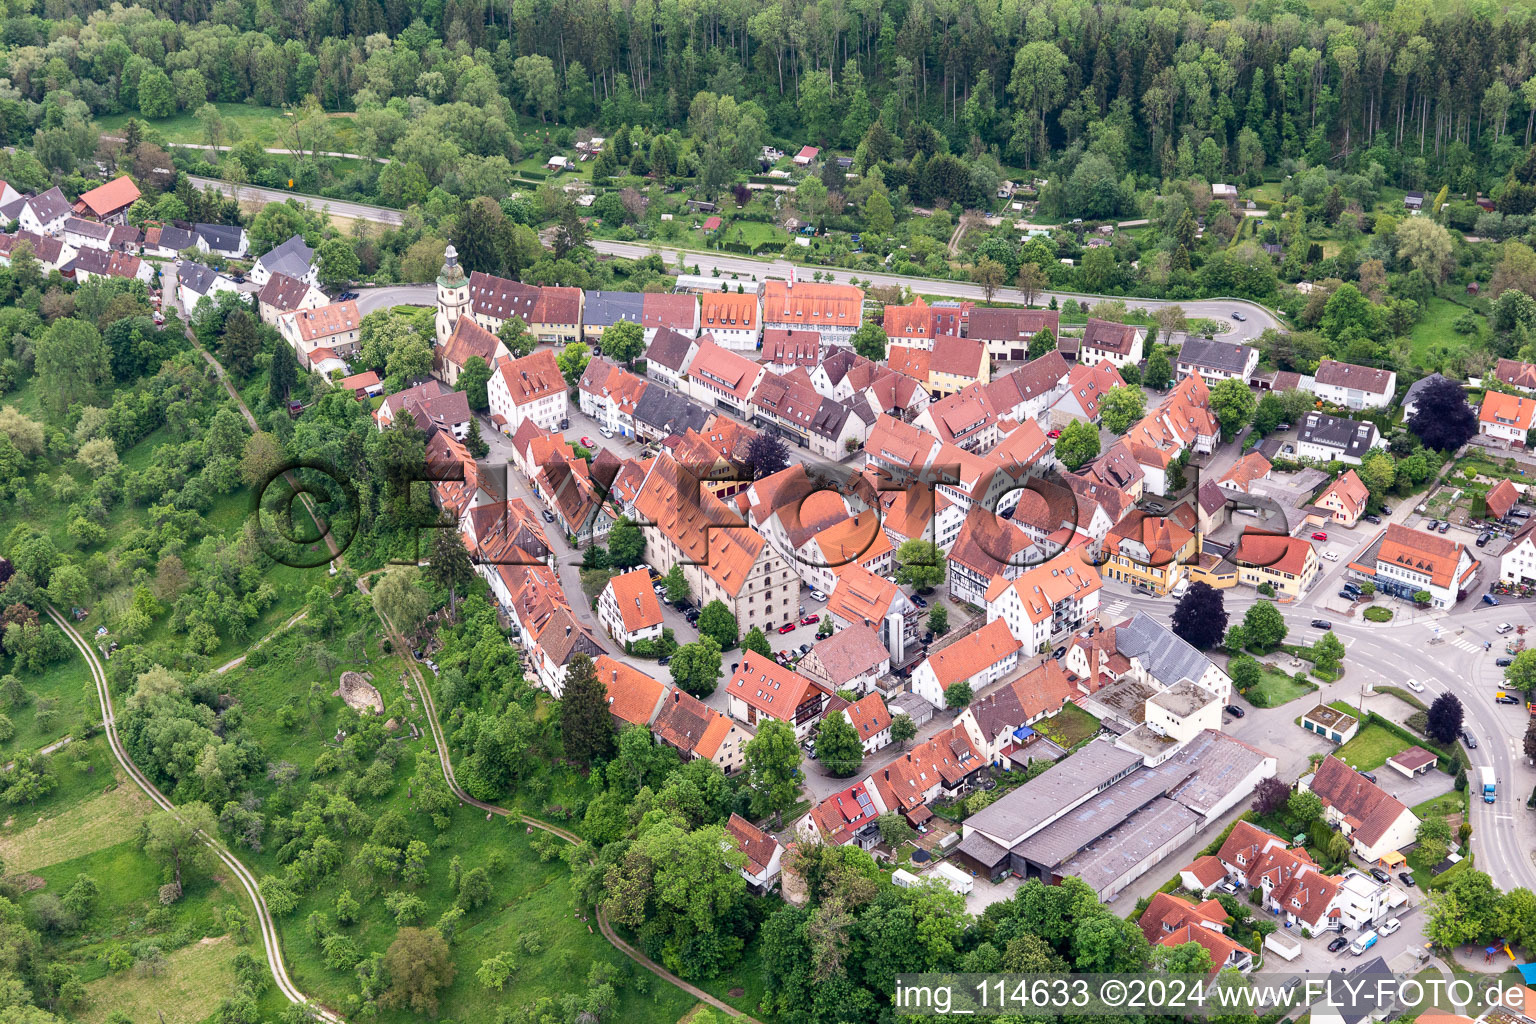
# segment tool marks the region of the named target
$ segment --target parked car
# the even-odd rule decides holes
[[[541,516],[545,522],[553,524],[556,520],[556,518],[550,510],[545,509],[541,511]]]
[[[1495,698],[1495,702],[1502,705],[1516,705],[1520,703],[1519,698],[1504,692]]]
[[[796,627],[794,623],[786,623],[778,628],[777,632],[780,634],[784,634],[792,632]]]
[[[800,619],[800,625],[815,625],[820,622],[820,618],[819,614],[811,614]]]
[[[1058,647],[1052,651],[1051,656],[1054,660],[1061,661],[1067,652],[1067,648],[1063,647]]]
[[[921,642],[925,645],[931,644],[935,635],[930,631],[925,633]]]
[[[1379,882],[1386,883],[1390,882],[1391,878],[1389,874],[1384,870],[1378,867],[1373,867],[1369,869],[1372,877]]]
[[[1311,535],[1311,539],[1317,541],[1326,541],[1328,538],[1328,533],[1321,531],[1314,531]]]
[[[1358,592],[1354,592],[1347,590],[1341,590],[1338,594],[1339,597],[1352,601],[1357,600],[1359,596]]]
[[[1417,886],[1413,875],[1406,871],[1403,871],[1398,874],[1399,879],[1404,886],[1412,888]]]
[[[1520,508],[1515,508],[1510,511],[1509,515],[1520,519],[1525,519],[1530,518],[1531,512],[1528,510]]]
[[[921,595],[915,594],[911,596],[913,602],[918,608],[923,608],[927,607],[928,603]]]
[[[1345,937],[1341,935],[1328,942],[1327,951],[1331,953],[1336,953],[1341,951],[1349,944],[1349,940]]]
[[[1234,717],[1237,718],[1241,718],[1245,717],[1245,713],[1244,709],[1237,705],[1233,704],[1226,705],[1226,711]]]
[[[1443,534],[1447,533],[1451,525],[1449,521],[1447,520],[1442,522],[1438,529],[1438,533]]]
[[[611,439],[615,436],[615,432],[605,427],[600,429],[600,435],[606,439]]]
[[[1432,519],[1427,522],[1426,529],[1432,532],[1438,529],[1439,524],[1439,520],[1435,519]]]
[[[800,653],[803,655],[808,653],[811,649],[811,644],[802,644],[799,649]]]
[[[1332,624],[1330,620],[1322,619],[1314,619],[1310,621],[1312,627],[1325,630],[1332,630]]]
[[[1374,773],[1367,771],[1360,771],[1359,774],[1374,784],[1378,781]]]
[[[1336,552],[1329,550],[1324,550],[1322,557],[1326,560],[1333,562],[1339,560],[1339,556]]]
[[[1496,606],[1500,604],[1499,600],[1494,594],[1484,594],[1482,599],[1485,604]]]
[[[1496,659],[1496,667],[1504,668],[1512,665],[1513,659],[1510,657],[1501,657]]]
[[[1509,622],[1502,622],[1495,629],[1496,634],[1501,635],[1505,635],[1511,632],[1514,627]],[[1497,604],[1497,598],[1489,603]],[[1494,595],[1485,595],[1485,597],[1491,597]]]
[[[809,594],[813,600],[824,602],[828,600],[828,595],[824,592],[816,589],[812,589]]]
[[[733,674],[739,669],[740,662],[734,662],[731,666],[731,671]]]
[[[1363,518],[1369,523],[1378,525],[1382,523],[1382,519],[1379,515],[1368,513]]]
[[[1055,428],[1047,433],[1047,437],[1051,439],[1055,439],[1059,438],[1062,432],[1059,428]]]
[[[1491,534],[1484,532],[1478,536],[1475,542],[1476,546],[1480,547],[1484,547],[1491,538]]]
[[[1399,919],[1395,918],[1391,918],[1384,922],[1378,930],[1381,935],[1385,936],[1393,933],[1401,928],[1401,923]]]
[[[580,439],[580,443],[582,447],[590,449],[596,447],[595,442],[589,437],[584,435]]]

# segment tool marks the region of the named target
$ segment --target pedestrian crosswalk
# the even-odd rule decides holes
[[[1101,617],[1108,617],[1117,616],[1125,610],[1127,606],[1125,600],[1115,600],[1105,604],[1101,605],[1100,612]]]
[[[1447,642],[1452,646],[1467,651],[1476,652],[1480,652],[1484,650],[1484,646],[1482,642],[1473,641],[1464,637],[1458,637]]]

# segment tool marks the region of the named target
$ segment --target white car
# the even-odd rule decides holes
[[[815,589],[810,590],[810,595],[814,600],[824,602],[828,600],[828,595],[822,591]]]
[[[1507,622],[1503,622],[1498,625],[1495,630],[1498,635],[1505,635],[1513,630],[1513,626]]]
[[[1424,685],[1417,680],[1411,678],[1407,680],[1407,686],[1415,692],[1424,692]]]
[[[1384,922],[1378,930],[1379,934],[1384,937],[1392,934],[1401,928],[1401,923],[1399,919],[1393,918]]]
[[[1323,558],[1330,561],[1336,561],[1339,559],[1339,555],[1335,551],[1328,550],[1322,553]]]

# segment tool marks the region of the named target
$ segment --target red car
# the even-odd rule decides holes
[[[818,614],[813,614],[805,617],[800,620],[800,625],[805,626],[819,624],[820,618]]]
[[[1060,437],[1062,431],[1059,429],[1054,429],[1049,431],[1047,435],[1049,439],[1055,439]]]
[[[1318,541],[1324,541],[1328,540],[1328,536],[1327,532],[1317,531],[1312,533],[1311,538]]]
[[[582,436],[580,439],[581,446],[590,449],[595,447],[595,443],[588,436]]]
[[[784,634],[791,632],[796,628],[794,623],[787,623],[778,628],[777,633]]]

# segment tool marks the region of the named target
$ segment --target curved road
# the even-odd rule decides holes
[[[479,800],[466,792],[456,781],[446,741],[429,687],[414,660],[407,658],[406,663],[422,699],[423,706],[445,779],[451,791],[462,802],[493,815],[516,818],[529,827],[537,828],[558,836],[568,842],[578,844],[582,841],[579,835],[524,814],[518,814],[500,806]],[[595,909],[599,930],[609,942],[638,964],[692,996],[732,1016],[752,1024],[763,1024],[756,1019],[682,979],[653,961],[617,935],[600,906]],[[398,650],[409,651],[410,646],[386,616],[378,613]]]
[[[343,1024],[342,1018],[308,999],[293,983],[283,962],[279,935],[270,913],[260,894],[256,878],[240,861],[213,836],[199,831],[199,836],[243,887],[254,905],[267,958],[278,988],[291,1002],[308,1007],[322,1020],[332,1024]],[[46,612],[78,649],[88,665],[101,707],[105,735],[115,758],[134,783],[162,810],[178,815],[176,807],[144,774],[130,758],[118,735],[115,723],[115,712],[104,669],[95,652],[69,621],[50,604]]]
[[[1276,315],[1262,305],[1245,300],[1220,298],[1179,302],[1124,296],[1099,296],[1068,292],[1041,292],[1036,301],[1075,299],[1120,299],[1129,307],[1153,310],[1178,305],[1191,317],[1228,321],[1230,329],[1222,338],[1242,342],[1257,337],[1264,329],[1283,327]],[[680,258],[706,275],[717,269],[723,275],[741,275],[743,279],[788,278],[793,268],[803,275],[812,271],[783,259],[763,260],[742,256],[641,243],[594,239],[588,242],[597,253],[637,259],[657,252],[672,266]],[[243,202],[262,203],[297,199],[308,208],[350,218],[397,226],[403,223],[402,211],[367,204],[303,195],[279,189],[236,184],[216,179],[188,176],[195,187],[216,189]],[[980,301],[985,298],[984,289],[972,282],[840,269],[833,272],[845,280],[852,275],[878,286],[900,286],[931,295]],[[1024,304],[1024,294],[1015,288],[996,288],[992,300]],[[1245,322],[1230,321],[1233,311],[1244,313]]]

